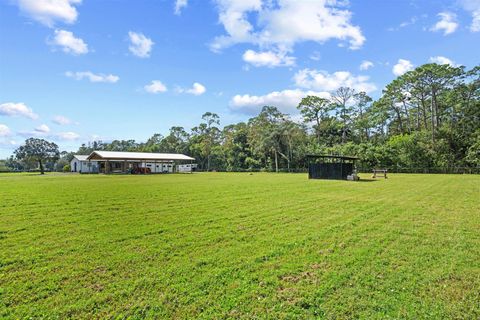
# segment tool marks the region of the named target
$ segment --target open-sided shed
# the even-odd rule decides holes
[[[179,164],[192,164],[195,159],[191,157],[182,154],[160,153],[132,152],[100,151],[93,151],[87,158],[88,163],[89,162],[97,161],[99,163],[98,168],[98,172],[103,173],[119,173],[136,172],[136,171],[144,173],[158,173],[175,172],[175,166]]]
[[[355,169],[355,161],[360,159],[356,157],[335,155],[307,155],[309,179],[327,179],[346,180],[348,176],[353,174]]]

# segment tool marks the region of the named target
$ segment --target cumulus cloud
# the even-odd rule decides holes
[[[58,115],[54,117],[52,121],[53,122],[56,124],[61,125],[68,125],[72,123],[72,121],[68,118],[64,116],[60,115]]]
[[[74,23],[77,19],[78,13],[75,6],[80,4],[82,0],[16,0],[17,3],[21,11],[35,20],[49,27],[53,27],[54,23],[58,21],[70,24]]]
[[[11,135],[11,131],[9,127],[3,124],[0,124],[0,137],[6,137]]]
[[[332,39],[348,42],[351,49],[359,49],[366,40],[359,27],[351,23],[351,12],[341,7],[347,2],[338,0],[303,1],[291,0],[265,1],[263,4],[261,0],[216,0],[219,13],[219,21],[224,27],[226,34],[215,38],[211,44],[211,50],[219,51],[229,46],[240,43],[251,43],[263,48],[273,48],[287,52],[292,51],[295,44],[300,42],[311,41],[322,43]],[[256,17],[255,22],[250,18],[252,15]]]
[[[9,102],[1,104],[0,105],[0,115],[7,116],[19,116],[28,118],[33,119],[37,119],[38,115],[34,113],[32,109],[28,107],[23,103],[18,103]]]
[[[71,141],[78,140],[80,137],[80,135],[74,132],[68,131],[70,132],[62,132],[54,134],[53,137],[60,140],[64,140]]]
[[[47,42],[53,46],[60,47],[63,52],[68,53],[74,55],[80,55],[85,54],[89,52],[88,45],[80,38],[75,37],[73,33],[69,31],[63,30],[55,30],[55,34],[53,39]]]
[[[154,80],[149,84],[144,86],[144,89],[146,92],[155,94],[165,92],[167,91],[167,87],[159,80]]]
[[[175,3],[175,9],[174,11],[176,15],[180,15],[181,14],[181,10],[188,5],[188,0],[176,0]]]
[[[96,74],[89,71],[78,72],[74,72],[68,71],[64,74],[68,77],[72,78],[76,80],[88,79],[91,82],[98,83],[96,82],[112,83],[116,83],[119,79],[119,77],[111,74]]]
[[[403,75],[405,73],[414,69],[414,65],[408,60],[404,59],[399,59],[397,63],[393,66],[392,71],[394,75],[399,76]]]
[[[449,12],[442,12],[438,14],[439,20],[436,24],[431,27],[430,30],[435,32],[438,31],[443,31],[443,34],[446,35],[450,34],[454,32],[455,32],[458,27],[458,24],[456,20],[456,14]]]
[[[362,61],[362,62],[359,67],[360,70],[367,70],[375,65],[374,64],[374,63],[370,61],[366,60]]]
[[[130,42],[129,50],[132,53],[136,56],[142,58],[148,58],[150,55],[154,42],[143,34],[130,31],[128,34]]]
[[[295,84],[299,87],[305,88],[318,91],[332,91],[337,89],[340,87],[350,87],[360,92],[362,91],[367,93],[377,90],[376,85],[369,81],[369,76],[356,76],[346,71],[338,71],[331,74],[325,71],[322,71],[310,69],[304,69],[297,72],[294,76]]]
[[[45,134],[50,132],[50,128],[45,124],[43,124],[39,126],[34,129],[36,132],[40,133]]]
[[[436,56],[434,57],[430,57],[429,61],[432,63],[437,63],[435,64],[443,65],[447,64],[454,67],[458,65],[453,61],[448,58],[447,58],[443,56]]]
[[[256,67],[261,67],[265,66],[268,67],[289,66],[293,66],[295,63],[295,58],[287,55],[286,53],[277,52],[269,51],[260,52],[256,52],[252,50],[247,50],[243,55],[243,60],[246,62],[251,64]]]
[[[186,93],[198,96],[203,94],[207,91],[206,90],[205,86],[197,82],[194,82],[191,88],[177,88],[177,92],[182,93]]]
[[[326,98],[330,98],[330,94],[326,92],[306,91],[298,89],[289,90],[276,91],[263,95],[251,95],[247,94],[241,95],[235,95],[230,101],[229,106],[232,111],[252,115],[257,114],[262,107],[266,105],[271,105],[276,106],[280,110],[287,113],[292,112],[296,112],[296,108],[302,99],[308,95],[313,95]]]

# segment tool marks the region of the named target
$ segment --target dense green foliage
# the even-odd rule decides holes
[[[480,234],[479,177],[475,175],[438,175],[392,174],[388,180],[359,182],[308,180],[305,174],[237,173],[200,173],[191,174],[132,176],[123,175],[5,174],[0,176],[0,319],[73,318],[77,319],[110,318],[221,319],[232,318],[309,319],[317,317],[331,319],[480,319]]]
[[[428,64],[406,73],[387,85],[379,99],[374,102],[367,94],[348,88],[341,88],[331,94],[330,99],[311,96],[305,97],[298,106],[303,119],[302,123],[296,122],[273,106],[265,106],[260,113],[245,123],[232,124],[220,129],[218,115],[206,112],[201,124],[188,132],[181,127],[173,127],[166,137],[156,133],[145,143],[138,143],[133,140],[123,141],[116,140],[110,143],[95,142],[89,145],[83,145],[78,152],[86,154],[95,149],[126,151],[171,152],[189,153],[198,160],[200,168],[222,170],[284,170],[305,168],[305,155],[309,153],[331,153],[357,155],[363,159],[359,167],[368,168],[376,166],[411,171],[441,168],[449,171],[454,167],[480,168],[480,66],[466,72],[463,67],[453,67],[448,65]]]

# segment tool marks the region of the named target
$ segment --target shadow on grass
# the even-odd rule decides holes
[[[366,179],[362,178],[359,180],[355,182],[375,182],[379,180],[374,179]]]

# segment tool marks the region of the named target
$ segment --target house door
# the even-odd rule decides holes
[[[74,162],[74,172],[77,172],[77,162]]]

